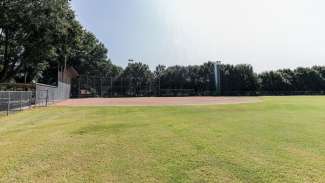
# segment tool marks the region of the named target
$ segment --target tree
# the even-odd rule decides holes
[[[153,83],[156,83],[156,95],[160,96],[161,95],[160,91],[161,93],[161,78],[163,75],[166,69],[166,66],[162,65],[158,65],[155,70],[154,73],[154,80],[155,82]]]
[[[60,46],[72,41],[63,38],[69,38],[74,39],[71,35],[71,24],[66,23],[74,19],[74,14],[69,5],[68,0],[2,0],[0,4],[0,33],[0,62],[1,66],[0,75],[0,81],[2,82],[11,80],[16,76],[20,77],[24,76],[24,80],[31,80],[35,78],[34,76],[40,76],[42,71],[48,66],[51,61],[58,60],[55,58],[66,56],[59,52]],[[65,48],[65,54],[68,54]]]
[[[48,84],[52,84],[56,83],[58,70],[62,70],[66,66],[74,66],[81,74],[94,75],[99,73],[103,76],[112,77],[119,75],[122,69],[112,64],[107,57],[107,49],[93,34],[83,28],[76,19],[73,11],[71,8],[68,0],[1,0],[0,6],[0,82],[14,81],[19,82],[25,82],[40,81]]]
[[[324,89],[324,85],[325,81],[321,74],[317,71],[313,69],[309,68],[303,68],[301,67],[294,70],[295,74],[295,86],[298,91],[320,91]]]
[[[216,91],[216,85],[214,71],[214,63],[210,62],[206,63],[204,63],[204,64],[200,66],[200,70],[198,76],[199,74],[200,87],[202,92],[206,93],[206,91],[212,91]],[[213,94],[210,92],[209,92],[209,94]]]
[[[120,81],[121,80],[127,81],[124,83],[127,87],[125,91],[126,94],[129,95],[134,96],[138,96],[146,94],[151,91],[150,90],[151,86],[150,87],[151,82],[153,79],[153,75],[150,70],[148,65],[144,64],[140,62],[137,62],[133,63],[129,63],[128,65],[123,72],[120,77]]]
[[[316,66],[312,67],[312,69],[319,73],[322,79],[320,80],[322,80],[320,85],[318,86],[321,88],[318,88],[322,91],[325,91],[325,66]]]
[[[258,88],[259,87],[258,82],[257,75],[254,73],[253,68],[251,65],[241,64],[239,65],[222,65],[221,68],[222,77],[221,75],[222,89],[222,93],[225,94],[234,95],[238,95],[247,94],[247,92],[255,92]]]
[[[278,92],[282,92],[287,91],[290,87],[291,89],[291,82],[284,77],[283,76],[281,73],[282,72],[274,71],[269,71],[271,72],[266,72],[262,73],[259,75],[260,83],[260,88],[262,91],[273,92],[273,93]]]

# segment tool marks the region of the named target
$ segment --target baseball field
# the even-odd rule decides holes
[[[0,117],[0,182],[250,182],[324,182],[325,178],[325,97],[318,96],[308,97],[291,97],[229,98],[161,99],[89,99],[71,100],[46,108],[36,108],[5,117]]]

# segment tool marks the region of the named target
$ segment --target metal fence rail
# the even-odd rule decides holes
[[[0,111],[5,112],[8,116],[10,112],[19,111],[23,110],[24,108],[31,107],[33,102],[32,101],[32,92],[30,91],[0,91]]]

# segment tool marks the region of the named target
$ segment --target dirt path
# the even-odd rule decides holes
[[[57,103],[56,106],[164,106],[185,105],[207,105],[230,104],[236,104],[249,103],[253,103],[261,101],[261,99],[257,97],[147,97],[143,98],[98,98],[76,99],[72,99]]]

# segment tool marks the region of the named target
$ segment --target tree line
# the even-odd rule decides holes
[[[269,71],[258,74],[254,72],[253,67],[250,65],[245,64],[233,65],[225,64],[227,65],[221,65],[221,93],[224,95],[248,95],[271,94],[278,95],[301,94],[319,94],[325,92],[325,66],[301,67],[294,69],[282,69],[274,71]],[[156,67],[155,71],[150,74],[150,71],[147,66],[140,63],[133,63],[129,65],[121,76],[136,79],[130,84],[141,83],[144,85],[148,85],[148,83],[158,83],[159,89],[180,89],[191,90],[196,95],[212,95],[216,93],[216,88],[213,63],[209,62],[201,65],[191,66],[175,66],[167,67],[160,65]],[[137,72],[141,70],[135,68],[146,68],[146,77],[144,77],[140,80],[136,80]]]
[[[94,76],[102,78],[114,78],[111,84],[121,92],[137,95],[144,92],[160,94],[164,92],[176,93],[181,91],[195,95],[213,95],[216,89],[212,63],[208,62],[201,65],[187,66],[173,66],[167,67],[159,64],[152,72],[148,65],[138,62],[131,62],[125,69],[113,64],[107,55],[108,51],[104,44],[99,41],[94,34],[84,28],[76,18],[75,14],[71,7],[69,0],[0,0],[0,83],[28,83],[39,82],[47,84],[57,84],[57,71],[62,69],[66,66],[73,66],[81,75]],[[325,92],[325,66],[316,66],[309,68],[284,69],[265,72],[259,74],[255,73],[252,66],[245,64],[238,65],[221,65],[221,91],[223,95],[240,95],[271,94],[304,94],[301,92]]]
[[[115,76],[101,77],[97,74],[95,79],[89,82],[90,76],[80,78],[81,83],[87,83],[84,88],[91,88],[103,92],[102,86],[107,87],[103,90],[112,93],[107,95],[126,96],[166,96],[189,95],[197,95],[201,96],[208,95],[216,95],[216,83],[213,64],[212,62],[208,62],[201,65],[179,66],[179,65],[167,67],[163,65],[159,65],[151,72],[149,66],[140,62],[131,62],[126,68],[119,71]],[[247,64],[241,64],[235,65],[225,64],[220,66],[221,74],[221,95],[287,95],[310,94],[322,94],[325,90],[325,67],[321,66],[307,67],[301,67],[294,69],[284,69],[259,73],[255,73],[252,66]]]

